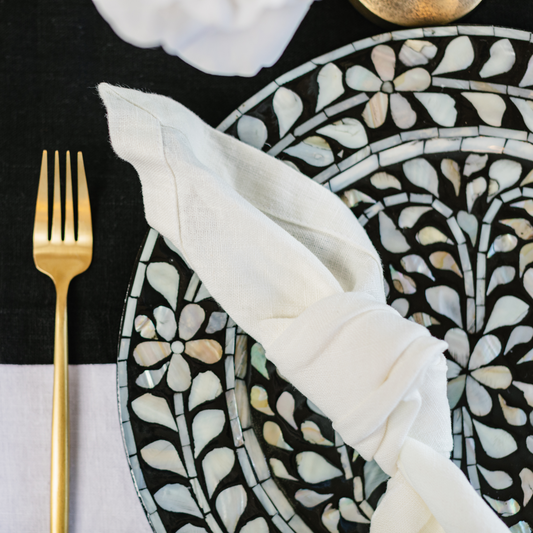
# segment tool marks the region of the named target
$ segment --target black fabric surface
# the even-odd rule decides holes
[[[27,364],[45,364],[53,361],[55,292],[51,281],[35,269],[32,256],[32,229],[42,149],[74,152],[83,150],[93,213],[94,257],[89,270],[74,280],[69,293],[70,363],[111,363],[116,360],[117,342],[124,300],[137,253],[148,228],[144,218],[139,181],[133,168],[116,157],[109,144],[105,112],[96,92],[96,85],[102,81],[164,94],[178,100],[214,127],[248,98],[280,75],[315,57],[349,43],[385,31],[366,20],[345,0],[323,0],[315,2],[280,60],[272,67],[251,78],[209,76],[158,49],[140,49],[123,42],[100,16],[90,0],[58,0],[15,2],[0,1],[0,185],[0,363]],[[498,25],[533,31],[533,5],[530,0],[483,0],[479,7],[460,22]]]

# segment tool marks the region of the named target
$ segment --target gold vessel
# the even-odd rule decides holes
[[[464,16],[475,8],[482,0],[350,0],[356,9],[367,18],[378,25],[386,27],[396,26],[415,27],[447,24]]]

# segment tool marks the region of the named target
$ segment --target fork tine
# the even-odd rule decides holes
[[[48,176],[47,151],[43,150],[39,184],[36,206],[34,228],[34,242],[39,241],[48,241]]]
[[[87,183],[82,153],[81,151],[77,153],[78,175],[78,241],[82,241],[88,245],[92,245],[92,225],[90,205]]]
[[[59,156],[58,151],[56,151],[54,161],[54,182],[53,207],[51,237],[51,241],[60,241],[61,239],[62,220],[61,213],[61,201],[59,161]]]
[[[75,237],[74,234],[74,220],[73,205],[72,182],[71,169],[70,152],[66,151],[66,181],[65,216],[65,236],[64,238],[65,242],[74,242]]]

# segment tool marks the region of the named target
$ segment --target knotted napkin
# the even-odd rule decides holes
[[[133,165],[140,176],[147,222],[177,247],[217,301],[244,330],[265,346],[266,354],[284,376],[328,416],[343,439],[367,460],[374,459],[391,478],[371,521],[371,533],[497,533],[509,531],[449,459],[452,443],[450,413],[446,395],[446,343],[431,336],[426,328],[403,318],[385,302],[381,261],[364,230],[344,203],[328,190],[278,160],[206,125],[197,116],[170,98],[101,84],[99,90],[107,111],[111,141],[116,154]]]

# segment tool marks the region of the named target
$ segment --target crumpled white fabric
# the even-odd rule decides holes
[[[254,76],[263,67],[271,66],[279,59],[308,10],[313,0],[93,0],[99,12],[122,39],[138,47],[151,47],[162,46],[167,53],[178,56],[188,63],[208,74]]]
[[[140,176],[147,222],[174,243],[217,301],[242,328],[264,345],[267,357],[276,364],[280,372],[327,415],[342,438],[367,460],[375,459],[390,478],[386,493],[371,520],[371,533],[502,533],[509,530],[474,490],[460,470],[448,459],[452,446],[449,408],[446,396],[445,342],[433,338],[425,328],[405,319],[385,303],[381,262],[365,231],[342,201],[323,187],[275,159],[207,126],[194,114],[169,98],[100,84],[100,94],[107,109],[111,141],[118,156],[133,164]]]

